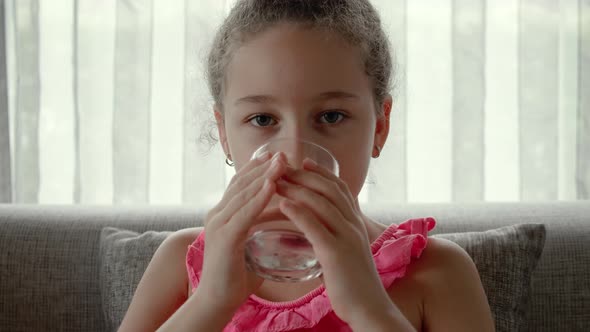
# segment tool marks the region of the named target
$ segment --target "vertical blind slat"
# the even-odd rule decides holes
[[[485,171],[484,200],[489,201],[518,201],[519,197],[518,135],[518,98],[517,94],[518,70],[518,1],[503,2],[500,6],[497,2],[487,1],[486,5],[485,60],[485,83],[486,89],[484,130],[485,144],[484,167]]]
[[[79,119],[79,146],[80,200],[82,204],[111,204],[113,200],[113,136],[112,132],[114,87],[114,62],[116,11],[116,0],[86,1],[78,1],[77,21],[78,25],[76,48],[77,57],[76,76],[77,103]]]
[[[407,1],[408,7],[407,63],[408,87],[407,101],[408,113],[407,144],[408,168],[408,199],[412,201],[418,200],[426,202],[449,202],[452,196],[451,181],[452,172],[451,168],[452,76],[451,67],[452,63],[451,46],[452,27],[451,22],[451,0],[443,1],[437,0]]]
[[[484,172],[484,164],[483,157],[485,149],[484,142],[484,117],[485,77],[484,73],[485,63],[485,2],[481,0],[453,0],[453,105],[452,126],[453,142],[452,159],[453,181],[452,185],[453,195],[452,201],[479,201],[483,199],[484,190],[483,186]]]
[[[579,75],[577,137],[577,147],[578,155],[576,175],[577,189],[578,199],[590,199],[590,0],[580,0],[579,17],[579,42],[578,46],[579,54],[578,71]]]
[[[557,181],[558,177],[557,159],[558,155],[558,47],[558,18],[559,9],[558,2],[551,0],[520,0],[519,51],[519,132],[521,199],[533,201],[557,199],[558,191]]]
[[[150,191],[149,200],[151,204],[175,204],[181,201],[182,176],[181,172],[182,162],[182,132],[177,128],[182,128],[184,61],[184,5],[183,1],[154,0],[153,48],[151,102],[151,131],[150,177],[149,181]]]
[[[69,204],[73,203],[75,158],[74,153],[74,101],[72,87],[73,75],[72,56],[73,0],[55,0],[51,2],[39,1],[39,41],[40,97],[39,140],[40,185],[39,194],[39,203]]]
[[[38,0],[23,0],[14,2],[15,20],[16,27],[15,32],[16,61],[18,76],[16,90],[16,110],[14,122],[15,128],[14,156],[15,160],[14,169],[15,203],[37,203],[39,198],[40,178],[39,151],[38,137],[40,100],[39,47],[39,5]]]
[[[391,51],[397,64],[393,72],[393,80],[396,90],[393,95],[393,105],[390,117],[390,129],[388,138],[380,157],[371,161],[371,167],[364,189],[368,191],[366,204],[379,204],[389,202],[407,202],[407,193],[406,134],[407,114],[406,101],[406,77],[405,73],[406,53],[406,17],[407,13],[406,0],[382,0],[373,2],[381,15],[384,28],[391,42]]]
[[[14,158],[15,144],[16,90],[17,80],[15,30],[16,30],[14,0],[3,0],[4,7],[5,31],[5,42],[7,83],[8,111],[8,126],[9,132],[4,134],[9,135],[8,139],[10,146],[10,154],[8,156],[11,172],[11,187],[8,189],[11,193],[11,202],[15,202],[15,183],[14,179],[15,173],[15,156]]]
[[[79,67],[78,39],[79,29],[79,0],[74,0],[73,13],[73,18],[72,41],[73,45],[72,50],[72,63],[73,69],[72,82],[74,117],[74,186],[73,201],[76,205],[81,203],[81,172],[80,168],[81,163],[80,146],[80,112],[79,93],[78,89],[79,85],[79,75],[78,71]]]
[[[0,24],[0,203],[10,203],[12,200],[11,161],[11,157],[9,113],[8,88],[7,63],[6,61],[7,57],[6,37],[6,31],[4,22],[6,22],[5,9],[5,1],[0,4],[0,22],[4,24]]]
[[[577,151],[576,152],[578,84],[578,0],[560,0],[559,43],[559,70],[558,86],[559,90],[559,144],[558,167],[559,171],[558,182],[559,192],[558,199],[563,200],[576,200],[576,184],[575,180]]]
[[[225,188],[224,157],[218,144],[209,152],[209,142],[199,140],[202,134],[207,135],[209,129],[216,131],[211,122],[212,112],[212,103],[206,83],[204,65],[208,49],[212,40],[214,32],[225,13],[225,4],[222,0],[208,3],[185,0],[185,56],[183,134],[183,190],[182,199],[184,204],[202,204],[209,205],[217,203]]]
[[[152,42],[152,0],[128,0],[126,1],[117,1],[114,81],[113,150],[113,180],[114,200],[115,204],[142,203],[147,203],[149,190],[150,132],[150,110]]]

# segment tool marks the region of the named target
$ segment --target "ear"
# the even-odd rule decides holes
[[[377,118],[375,129],[374,142],[374,146],[379,146],[382,150],[387,138],[389,133],[390,123],[390,116],[392,108],[393,102],[391,95],[387,95],[382,104],[381,105],[381,114]],[[378,152],[373,148],[373,157],[378,157]]]
[[[227,141],[227,137],[225,129],[224,116],[217,105],[214,108],[214,114],[218,131],[220,143],[221,143],[223,150],[225,155],[228,156],[230,153],[229,147]]]

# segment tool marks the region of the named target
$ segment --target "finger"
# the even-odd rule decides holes
[[[267,182],[272,183],[261,177],[253,182],[246,188],[232,198],[224,208],[215,215],[213,217],[209,223],[210,225],[210,229],[218,229],[229,222],[235,214],[243,213],[243,211],[239,211],[247,204],[260,194],[264,195],[268,187]]]
[[[259,160],[252,160],[232,178],[221,200],[212,210],[212,214],[216,214],[225,208],[234,196],[256,180],[262,176],[268,176],[282,172],[285,170],[285,157],[281,154],[277,154],[270,160],[270,154],[265,154],[266,156]],[[274,175],[273,180],[281,176]]]
[[[295,202],[288,199],[285,199],[280,202],[279,206],[282,213],[286,215],[305,235],[312,245],[315,250],[326,246],[330,246],[330,243],[334,240],[334,236],[330,233],[310,211]]]
[[[257,223],[257,218],[268,204],[275,190],[275,182],[268,179],[263,179],[263,185],[259,192],[254,197],[250,199],[244,204],[239,209],[230,219],[227,223],[227,226],[231,233],[238,237],[245,237],[248,233],[251,227]],[[238,206],[242,200],[236,196],[236,203]]]
[[[266,152],[255,158],[250,160],[239,170],[236,173],[230,182],[230,185],[234,179],[238,178],[247,174],[254,169],[270,160],[272,156],[270,152]]]
[[[263,170],[269,167],[271,154],[269,153],[265,153],[255,159],[253,159],[246,163],[231,179],[228,185],[220,202],[209,211],[209,215],[214,215],[224,208],[229,200],[233,195],[229,190],[235,186],[235,182],[237,182],[241,177],[250,175],[257,170]]]
[[[323,225],[324,224],[331,233],[336,234],[341,233],[341,229],[347,224],[342,222],[345,217],[340,210],[325,197],[303,186],[296,185],[283,180],[277,180],[277,193],[293,202],[305,207],[315,214],[315,215]]]
[[[226,194],[233,195],[232,190],[238,189],[242,187],[241,184],[244,183],[251,183],[254,178],[256,178],[262,174],[267,168],[271,167],[272,163],[276,158],[276,154],[272,159],[271,153],[264,153],[259,157],[248,161],[245,166],[234,174],[229,183],[225,192]]]
[[[326,168],[319,165],[314,161],[312,159],[306,158],[303,163],[303,168],[310,171],[315,172],[337,183],[343,193],[345,193],[349,200],[352,206],[356,206],[356,200],[351,193],[347,183],[337,176],[332,172]]]
[[[217,229],[230,220],[234,214],[238,213],[238,211],[262,189],[265,180],[267,180],[273,184],[273,191],[274,189],[274,183],[281,175],[282,170],[281,167],[271,167],[264,173],[258,176],[255,180],[251,182],[244,188],[230,196],[228,195],[217,205],[218,209],[209,222],[210,228]]]
[[[247,172],[234,176],[230,182],[226,191],[226,195],[232,196],[235,192],[239,191],[246,186],[266,172],[269,168],[278,167],[282,168],[286,167],[286,158],[283,153],[279,152],[270,158],[270,153],[268,154],[265,153],[266,157],[266,161],[259,165],[254,167]]]
[[[346,194],[335,180],[327,178],[320,174],[315,172],[296,170],[288,173],[284,178],[288,181],[299,186],[306,187],[323,196],[341,211],[343,216],[350,220],[354,220],[356,213],[354,207],[355,206],[354,201],[351,201],[350,196]],[[345,191],[349,192],[347,187]]]

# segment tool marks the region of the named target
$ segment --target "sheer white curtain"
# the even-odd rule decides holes
[[[4,0],[1,47],[0,51],[0,159],[0,202],[24,203],[107,204],[213,204],[219,199],[234,170],[225,166],[221,148],[198,139],[211,128],[211,102],[201,67],[214,32],[234,1],[102,0]],[[397,202],[587,200],[590,196],[590,0],[516,0],[375,0],[399,60],[398,85],[391,134],[379,160],[374,160],[360,199],[364,205]]]

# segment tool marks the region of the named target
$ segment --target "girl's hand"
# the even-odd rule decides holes
[[[396,310],[381,282],[373,260],[366,228],[355,200],[349,190],[347,184],[326,169],[307,159],[304,163],[304,170],[291,171],[282,179],[277,181],[277,192],[286,198],[280,202],[280,209],[308,238],[322,267],[323,279],[328,295],[335,313],[350,325],[359,325],[382,312],[385,316]]]
[[[283,173],[287,169],[284,154],[276,154],[271,161],[269,153],[256,160],[249,161],[232,179],[222,199],[208,214],[205,221],[205,252],[201,278],[197,291],[210,301],[209,305],[214,308],[226,312],[233,312],[255,291],[261,286],[263,279],[248,270],[245,263],[245,244],[250,228],[254,225],[259,214],[264,210],[275,191],[275,182]]]

